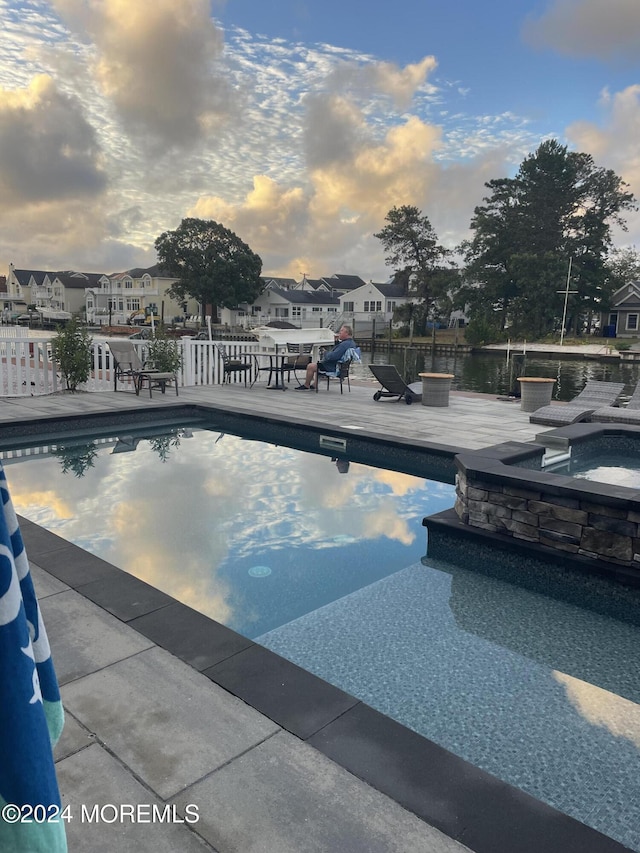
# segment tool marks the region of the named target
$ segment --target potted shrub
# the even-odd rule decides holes
[[[58,331],[52,340],[52,354],[65,380],[67,389],[73,392],[77,390],[78,385],[87,381],[91,372],[91,337],[87,331],[74,316],[64,327],[58,327]]]
[[[164,372],[177,373],[181,367],[182,363],[182,353],[180,343],[176,340],[168,338],[163,330],[157,330],[155,337],[149,342],[147,362],[151,362],[157,371]]]

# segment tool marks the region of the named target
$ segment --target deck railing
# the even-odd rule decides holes
[[[65,389],[64,379],[52,357],[51,338],[28,337],[16,339],[0,339],[0,397],[14,397],[50,394]],[[183,361],[179,376],[179,383],[182,387],[221,384],[223,380],[222,363],[216,344],[223,344],[231,357],[241,352],[256,352],[259,348],[258,342],[196,340],[185,337],[177,342],[182,349]],[[90,379],[78,388],[84,391],[102,391],[113,390],[113,370],[108,338],[96,337],[92,343],[92,359]],[[148,341],[133,341],[143,361],[147,358]],[[231,382],[244,382],[243,377],[231,374]]]

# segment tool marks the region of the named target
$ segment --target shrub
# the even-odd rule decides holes
[[[181,345],[177,340],[168,338],[163,329],[158,329],[154,338],[149,342],[148,351],[148,361],[153,363],[154,367],[161,372],[169,372],[174,373],[178,371],[182,364],[182,356]]]
[[[479,317],[471,319],[465,328],[465,339],[466,343],[472,346],[480,346],[500,341],[503,336],[501,332],[497,326],[487,320],[486,318]]]
[[[74,317],[64,327],[58,327],[57,333],[52,340],[52,354],[65,380],[67,390],[76,392],[78,385],[87,381],[91,372],[91,337],[85,328],[80,325],[78,319]]]

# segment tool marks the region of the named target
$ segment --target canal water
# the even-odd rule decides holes
[[[506,395],[520,387],[516,377],[526,375],[556,378],[553,397],[558,400],[570,400],[583,389],[587,380],[599,380],[625,383],[629,394],[640,379],[640,363],[614,360],[545,358],[520,354],[512,355],[508,360],[505,353],[461,353],[457,355],[440,356],[423,353],[411,348],[389,354],[382,348],[374,353],[373,364],[394,364],[407,383],[417,381],[419,372],[440,372],[454,374],[452,389]],[[359,378],[370,379],[375,387],[379,387],[368,368],[372,360],[370,352],[362,352],[362,365],[357,365],[351,374]]]

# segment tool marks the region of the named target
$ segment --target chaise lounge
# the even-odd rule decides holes
[[[597,409],[591,414],[590,419],[593,422],[613,423],[622,424],[640,425],[640,382],[636,387],[626,406],[624,407],[607,406]]]
[[[549,405],[542,407],[531,414],[529,419],[530,423],[552,426],[564,426],[589,419],[594,412],[605,407],[612,407],[616,405],[624,389],[624,383],[617,383],[593,380],[589,380],[582,391],[566,405]]]

